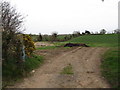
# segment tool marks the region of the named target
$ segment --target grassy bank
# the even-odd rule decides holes
[[[120,57],[118,54],[120,53],[120,51],[119,50],[114,48],[113,50],[113,48],[109,50],[103,55],[103,61],[101,66],[102,70],[102,73],[105,78],[106,78],[113,88],[115,88],[119,86],[120,87],[118,84],[120,84],[120,81],[118,81],[118,76],[120,76],[120,72],[118,72],[118,69],[120,69],[118,66],[118,61]]]
[[[35,69],[40,66],[43,62],[43,57],[42,56],[32,55],[32,57],[26,59],[24,63],[23,61],[23,63],[18,65],[14,60],[9,60],[9,62],[7,62],[7,65],[3,65],[2,76],[3,76],[2,79],[3,77],[3,81],[2,84],[3,82],[3,87],[7,86],[8,85],[13,85],[16,81],[20,81],[21,79],[22,78],[27,76],[31,74],[29,73],[34,69]]]

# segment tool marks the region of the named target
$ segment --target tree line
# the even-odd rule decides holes
[[[66,41],[76,37],[87,35],[102,35],[107,33],[108,32],[104,29],[102,29],[98,32],[96,32],[94,33],[87,30],[85,30],[85,32],[80,33],[80,31],[74,31],[73,34],[59,35],[58,32],[53,32],[52,35],[49,35],[45,34],[47,35],[42,35],[40,32],[39,35],[35,35],[37,36],[35,40],[33,41]],[[111,33],[109,34],[119,34],[120,32],[120,30],[118,29],[115,30]],[[63,37],[62,39],[58,37],[62,36],[60,37],[64,36]],[[30,35],[32,36],[31,33]],[[34,36],[34,35],[33,34],[33,36]]]

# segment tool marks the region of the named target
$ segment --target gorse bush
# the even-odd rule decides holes
[[[28,35],[23,34],[23,43],[25,47],[25,52],[27,56],[30,56],[35,49],[34,42],[33,42],[31,37]]]

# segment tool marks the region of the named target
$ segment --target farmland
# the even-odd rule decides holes
[[[8,1],[9,0],[0,1],[1,13],[1,25],[0,30],[2,33],[1,41],[2,41],[1,45],[1,49],[2,55],[1,53],[2,68],[0,71],[2,71],[2,81],[1,85],[3,90],[7,88],[7,89],[20,88],[120,88],[120,82],[117,78],[120,76],[119,67],[119,60],[120,46],[119,41],[120,29],[116,25],[115,20],[116,14],[111,14],[111,10],[109,9],[110,12],[105,13],[106,9],[107,9],[106,5],[101,5],[104,1],[104,0],[99,4],[96,3],[97,6],[94,7],[93,3],[88,3],[87,6],[90,7],[92,4],[92,8],[87,8],[86,7],[86,3],[74,1],[74,0],[70,1],[70,3],[66,2],[59,3],[62,1],[56,3],[51,1],[46,3],[41,0],[36,2],[32,1],[21,2],[16,1],[16,5],[12,6],[13,5],[12,0]],[[17,3],[22,5],[22,7],[26,11],[30,11],[28,16],[28,21],[25,20],[23,15],[17,10]],[[111,16],[115,15],[112,22],[112,18],[103,17],[108,14]],[[95,11],[98,6],[99,13]],[[110,7],[115,4],[112,3],[111,5],[108,3]],[[30,2],[31,5],[26,5]],[[94,15],[93,18],[91,18],[91,15]],[[88,13],[92,10],[91,14]],[[32,5],[32,8],[28,7]],[[79,6],[83,6],[85,7],[77,7]],[[97,18],[101,15],[101,18]]]
[[[37,46],[35,53],[36,55],[40,55],[44,57],[45,58],[45,62],[41,68],[35,69],[35,76],[33,76],[30,78],[25,80],[23,84],[19,83],[17,83],[14,87],[18,86],[19,87],[23,87],[21,86],[34,88],[37,87],[52,87],[50,88],[57,87],[97,87],[95,86],[102,87],[111,87],[115,88],[118,87],[118,80],[117,82],[118,76],[118,63],[117,59],[119,58],[118,53],[119,53],[118,46],[119,48],[118,41],[118,35],[116,34],[106,34],[104,35],[86,35],[77,37],[67,41],[61,42],[60,41],[54,42],[49,42],[45,41],[45,43],[43,42],[38,42],[39,44],[42,43],[41,46]],[[62,47],[67,43],[82,43],[86,44],[91,47]],[[30,86],[30,84],[26,84],[24,83],[29,83],[29,80],[33,79],[37,81],[35,82],[41,83],[36,79],[39,77],[39,73],[43,74],[43,77],[42,74],[40,80],[42,80],[42,78],[46,78],[41,85],[37,84],[33,82],[33,86]],[[82,76],[80,77],[76,75],[81,75],[80,72],[84,73],[85,76],[89,78],[92,78],[92,81],[91,79],[87,81],[83,82],[81,82],[80,81],[81,85],[77,85],[80,84],[74,79],[81,80],[83,77],[86,81],[88,79]],[[100,80],[98,84],[93,84],[93,86],[89,86],[91,85],[90,82],[95,82],[96,79]],[[100,77],[104,77],[104,79],[100,78],[97,78],[94,74],[99,76]],[[77,68],[82,68],[80,69],[77,72]],[[66,81],[67,79],[67,77],[70,82]],[[50,73],[49,75],[50,72],[52,76],[49,77]],[[59,36],[59,38],[63,37],[64,36]],[[46,82],[47,79],[50,83]],[[72,80],[71,82],[72,78],[74,78],[73,81]],[[59,79],[61,81],[56,81]],[[61,84],[59,84],[63,82],[65,83]],[[96,68],[97,69],[92,69],[92,68]],[[59,75],[60,74],[59,78],[57,75]],[[86,76],[89,75],[90,75],[90,77]],[[82,63],[78,63],[76,62],[80,62]],[[81,61],[78,60],[81,59]],[[83,66],[82,65],[82,64],[80,64],[83,63]],[[90,64],[91,62],[92,66]],[[100,83],[103,82],[105,83]],[[66,83],[68,84],[63,84]],[[45,77],[44,75],[45,73]]]
[[[101,67],[102,71],[101,71],[103,75],[110,83],[111,85],[112,83],[113,87],[117,87],[118,85],[117,86],[118,81],[117,80],[119,75],[118,74],[118,63],[117,59],[120,58],[118,55],[118,54],[120,51],[117,49],[120,47],[118,42],[119,38],[118,39],[119,34],[107,34],[103,35],[88,35],[80,36],[64,42],[55,42],[54,44],[55,46],[53,47],[53,46],[50,48],[56,48],[54,47],[56,46],[60,46],[65,44],[66,43],[84,43],[91,47],[100,47],[109,48],[109,49],[106,53],[102,55],[103,63],[102,61]],[[46,46],[46,49],[48,49],[51,47],[47,48]],[[42,47],[41,48],[42,50]],[[57,48],[59,47],[56,47]]]

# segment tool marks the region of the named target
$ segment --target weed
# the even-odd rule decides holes
[[[68,66],[64,67],[62,72],[60,73],[63,74],[74,74],[72,69],[72,65],[70,63]]]

